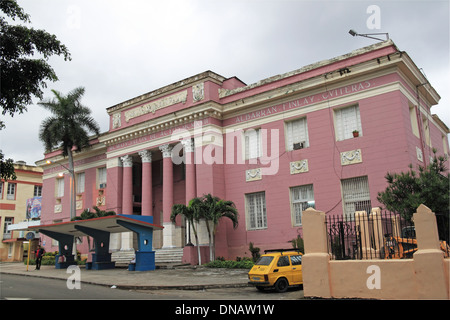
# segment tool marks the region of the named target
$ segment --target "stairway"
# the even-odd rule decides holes
[[[166,264],[182,264],[183,248],[170,248],[168,249],[155,249],[155,262],[157,265]],[[131,260],[135,259],[135,253],[133,249],[129,251],[119,251],[113,252],[111,256],[111,260],[116,262],[116,266],[128,266]]]

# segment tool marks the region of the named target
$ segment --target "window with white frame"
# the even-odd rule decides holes
[[[64,178],[58,178],[60,179],[56,179],[56,197],[63,197],[64,195]]]
[[[362,135],[362,131],[359,107],[356,105],[335,110],[335,123],[336,137],[338,141],[353,138],[353,131],[357,130],[360,136]]]
[[[261,133],[261,129],[250,129],[246,131],[244,135],[245,139],[245,158],[246,160],[261,157],[262,153]]]
[[[42,196],[42,186],[38,185],[35,185],[34,187],[34,191],[33,195],[34,197],[38,197]]]
[[[76,192],[77,194],[84,193],[85,189],[85,173],[83,172],[81,173],[77,173],[76,176]]]
[[[291,151],[295,149],[299,146],[301,148],[305,148],[309,146],[308,130],[307,125],[307,118],[297,119],[292,121],[286,122],[286,135],[287,151]],[[297,144],[295,148],[294,144]]]
[[[16,192],[16,188],[17,184],[16,183],[12,183],[8,182],[7,193],[6,201],[7,200],[15,200]]]
[[[0,200],[3,199],[4,182],[1,182],[0,180]]]
[[[247,225],[247,229],[250,230],[264,229],[267,228],[266,201],[265,203],[265,192],[259,192],[257,193],[246,194],[246,205]]]
[[[369,188],[368,179],[366,175],[361,177],[357,177],[346,179],[341,180],[342,191],[343,201],[344,214],[354,217],[354,213],[357,211],[361,211],[365,210],[368,214],[370,212],[372,207],[371,204]]]
[[[13,224],[14,218],[12,217],[5,217],[4,222],[3,239],[11,239],[12,232],[10,231],[12,230],[8,230],[8,226],[12,224]]]
[[[307,185],[294,187],[290,188],[291,194],[291,210],[293,225],[296,226],[300,226],[302,223],[302,215],[303,211],[310,207],[315,207],[314,195],[313,188],[313,184]]]
[[[102,167],[97,169],[97,174],[98,188],[101,189],[105,187],[106,186],[107,178],[107,171],[106,167]]]

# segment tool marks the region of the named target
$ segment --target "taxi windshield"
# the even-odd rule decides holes
[[[266,266],[270,264],[272,261],[274,257],[272,256],[263,256],[258,259],[258,261],[254,264],[257,265],[266,265]]]

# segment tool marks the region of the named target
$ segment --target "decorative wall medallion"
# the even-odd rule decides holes
[[[113,115],[113,129],[116,129],[121,127],[121,113],[119,112],[114,114]]]
[[[62,204],[56,204],[54,207],[54,213],[61,213],[62,211]]]
[[[193,98],[193,102],[197,102],[203,100],[204,96],[204,83],[200,83],[195,85],[192,87]]]
[[[419,161],[423,162],[423,154],[421,148],[420,148],[416,146],[416,150],[417,158]]]
[[[348,165],[362,162],[362,158],[361,149],[358,149],[354,150],[343,152],[340,153],[341,159],[341,165]]]
[[[309,171],[308,165],[308,161],[307,159],[303,159],[303,160],[296,161],[294,162],[290,162],[290,172],[291,174],[295,174],[307,172]]]
[[[252,181],[260,180],[262,179],[261,168],[256,168],[258,169],[254,169],[246,170],[246,180],[247,182]]]

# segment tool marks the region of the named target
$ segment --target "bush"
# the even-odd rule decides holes
[[[248,258],[243,258],[239,260],[241,261],[227,260],[216,260],[205,264],[206,267],[215,268],[228,268],[230,269],[235,268],[246,269],[250,269],[253,267],[254,263]]]

